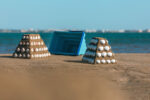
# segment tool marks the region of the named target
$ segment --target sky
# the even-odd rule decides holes
[[[0,0],[0,29],[31,29],[29,28],[38,29],[110,29],[114,30],[123,29],[150,29],[150,0]]]

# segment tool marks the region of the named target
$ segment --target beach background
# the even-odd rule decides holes
[[[102,37],[107,38],[112,48],[115,53],[115,59],[117,59],[117,64],[95,64],[97,65],[82,63],[82,56],[73,56],[53,55],[49,58],[37,59],[22,59],[12,58],[12,54],[22,37],[22,35],[27,33],[0,33],[0,95],[0,99],[3,100],[150,100],[150,62],[149,64],[150,56],[150,34],[146,33],[86,33],[86,43],[89,44],[91,37]],[[53,33],[40,33],[42,38],[48,47],[50,46]]]

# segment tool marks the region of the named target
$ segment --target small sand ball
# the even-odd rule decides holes
[[[87,49],[88,48],[94,50],[96,50],[97,46],[92,45],[88,45]]]
[[[93,39],[92,38],[91,43],[97,44],[98,40],[97,39]]]
[[[110,48],[109,46],[105,46],[104,48],[107,52],[108,50],[109,52]]]
[[[37,59],[38,58],[38,54],[36,54]]]
[[[19,54],[19,57],[22,57],[22,54]]]
[[[43,41],[42,43],[41,41],[41,45],[44,45]]]
[[[25,52],[25,48],[23,48],[22,47],[21,52]]]
[[[36,58],[38,58],[38,54],[36,54]]]
[[[26,52],[29,52],[30,51],[28,47],[26,50]]]
[[[23,54],[23,58],[26,58],[26,54]]]
[[[38,45],[41,45],[40,41],[39,43],[38,41]]]
[[[33,45],[36,45],[36,42],[33,42]]]
[[[38,36],[38,39],[40,39],[40,36]]]
[[[39,50],[40,51],[42,51],[40,47]]]
[[[100,53],[95,54],[98,56],[96,57],[101,57],[103,55]]]
[[[49,49],[46,47],[44,47],[45,52],[47,50]]]
[[[45,57],[47,57],[47,53],[45,53]]]
[[[52,54],[48,53],[49,56],[52,56],[50,55]]]
[[[37,54],[37,59],[39,56],[39,54]]]
[[[45,57],[45,54],[43,54],[43,57]]]
[[[103,51],[104,49],[104,47],[103,46],[99,46],[98,49],[99,51]]]
[[[31,42],[31,46],[35,45],[33,44],[35,43]]]
[[[33,41],[35,39],[34,35],[33,37]]]
[[[107,55],[110,57],[113,55],[112,52],[108,52]]]
[[[26,42],[23,42],[23,45],[26,45]]]
[[[107,53],[105,52],[103,52],[102,55],[104,57],[106,57]]]
[[[35,49],[31,48],[31,52],[34,52],[34,50]]]
[[[37,48],[34,50],[37,52],[40,50]]]
[[[100,60],[96,60],[96,63],[99,64],[102,62]]]
[[[27,54],[27,58],[30,58],[30,54]]]
[[[20,46],[21,45],[24,43],[20,42]]]
[[[109,65],[111,62],[111,60],[106,60],[106,61]]]
[[[29,36],[26,36],[26,39],[29,39]]]
[[[20,48],[17,48],[18,53],[20,50]]]
[[[26,36],[23,36],[23,39],[26,39]]]
[[[100,40],[101,45],[102,44],[105,44],[107,42],[104,40]]]
[[[29,42],[27,42],[26,45],[29,45]]]
[[[111,63],[116,63],[116,61],[117,60],[113,59],[112,58]]]
[[[104,64],[106,63],[106,60],[105,61],[104,59],[100,61]]]
[[[17,58],[18,56],[16,52],[15,54],[14,52],[13,57]]]
[[[35,38],[36,39],[38,39],[37,35]]]
[[[36,56],[32,55],[30,56],[33,58]]]

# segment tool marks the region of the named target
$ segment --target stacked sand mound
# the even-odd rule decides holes
[[[93,64],[115,64],[116,62],[116,60],[114,58],[114,53],[112,53],[111,48],[108,43],[108,40],[107,40],[103,38],[96,37],[92,39],[88,47],[87,48],[86,52],[82,59],[82,61]]]
[[[48,50],[48,49],[45,44],[41,38],[39,34],[25,34],[17,47],[14,53],[13,52],[13,57],[18,58],[38,58],[49,57],[51,55]]]

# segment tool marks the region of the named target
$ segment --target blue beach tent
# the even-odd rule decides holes
[[[69,31],[65,32],[54,32],[53,37],[51,42],[50,47],[49,49],[52,54],[68,55],[83,55],[85,53],[86,49],[85,37],[85,33],[81,31]]]

